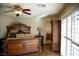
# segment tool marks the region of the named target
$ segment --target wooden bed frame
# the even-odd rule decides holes
[[[39,43],[39,38],[34,38],[36,37],[30,38],[15,38],[17,37],[13,38],[9,37],[9,35],[11,30],[15,30],[20,31],[18,30],[22,31],[17,33],[21,33],[24,34],[22,33],[26,34],[30,34],[30,31],[31,27],[20,23],[16,24],[15,24],[8,26],[7,27],[7,38],[5,44],[5,50],[8,56],[9,55],[18,55],[22,54],[27,53],[38,51],[41,51],[41,47]]]
[[[21,30],[22,32],[26,34],[30,34],[30,31],[31,27],[24,24],[19,23],[15,24],[12,25],[8,26],[7,27],[7,38],[11,30],[17,30],[17,31]]]

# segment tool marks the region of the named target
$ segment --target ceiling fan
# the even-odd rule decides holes
[[[32,14],[28,12],[32,10],[28,9],[23,9],[21,6],[17,5],[11,5],[13,6],[8,6],[6,7],[12,9],[8,11],[4,11],[4,13],[13,12],[15,12],[16,16],[18,16],[23,13],[29,15],[30,15]]]

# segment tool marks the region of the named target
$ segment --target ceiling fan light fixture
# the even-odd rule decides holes
[[[17,17],[18,16],[22,14],[22,12],[21,11],[17,11],[16,9],[15,13]]]
[[[16,9],[15,13],[18,14],[22,14],[22,12],[21,11],[17,11]]]
[[[16,16],[19,16],[19,14],[16,14]]]
[[[17,16],[21,15],[23,13],[29,15],[31,15],[31,13],[27,12],[32,10],[26,8],[26,9],[21,8],[19,5],[14,5],[11,7],[7,7],[12,9],[8,11],[4,11],[5,13],[10,12],[14,12],[16,15]]]

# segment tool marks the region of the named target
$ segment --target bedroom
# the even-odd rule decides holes
[[[51,30],[53,30],[52,28],[54,24],[52,24],[53,20],[57,20],[57,22],[60,22],[56,24],[60,24],[61,17],[70,12],[71,12],[72,9],[76,6],[78,5],[76,4],[70,4],[58,3],[60,4],[56,3],[58,4],[50,3],[45,4],[33,3],[0,3],[0,20],[1,18],[0,23],[0,38],[2,41],[3,43],[4,41],[4,44],[5,42],[7,47],[6,49],[5,44],[1,47],[5,47],[1,50],[3,50],[2,55],[18,55],[18,53],[19,52],[20,52],[19,54],[22,55],[32,55],[30,54],[37,55],[43,55],[47,56],[45,55],[59,56],[60,54],[60,46],[52,44],[54,43],[51,42],[53,41],[52,38],[55,38],[51,35],[54,34],[52,35],[57,35],[59,36],[58,37],[54,39],[59,39],[57,38],[62,37],[58,35],[61,35],[60,33],[56,34],[53,33],[55,32]],[[21,8],[28,9],[32,10],[27,12],[31,13],[31,15],[30,15],[23,13],[19,13],[19,16],[17,16],[17,12],[14,12],[19,8],[15,8],[15,11],[10,12],[8,11],[13,9],[11,7],[15,6],[16,5],[17,5],[21,7]],[[21,33],[21,35],[15,35],[17,36],[13,38],[10,38],[9,33],[12,30],[13,30],[13,25],[15,30],[16,28],[18,31],[21,30],[24,32],[24,29],[26,30],[25,32],[26,33]],[[25,34],[29,34],[28,33],[30,34],[30,37],[31,35],[34,40],[36,37],[36,41],[32,42],[31,40],[32,44],[31,42],[29,46],[27,43],[27,40],[24,39],[27,39],[23,36],[29,36]],[[18,46],[14,45],[13,46],[17,48],[16,51],[15,51],[11,49],[16,49],[11,47],[12,46],[11,44],[13,43],[10,43],[11,39],[15,41],[14,44],[16,43]],[[21,39],[25,40],[22,42],[26,42],[24,45],[23,43],[19,44],[19,46],[16,42],[17,38],[16,37],[19,37],[19,41],[23,40]],[[53,51],[52,47],[53,45],[55,46],[53,48],[57,49],[58,52],[52,52],[51,54],[52,49]],[[32,51],[36,53],[26,53],[29,51],[29,52]],[[39,42],[38,42],[40,39],[41,37],[41,44],[39,44]],[[62,28],[59,26],[57,25],[58,27],[56,28],[58,29]],[[61,44],[60,39],[59,42],[57,41],[58,43],[56,44]],[[27,48],[28,45],[28,50],[27,52],[27,49],[24,49],[25,46]],[[42,49],[46,49],[45,53],[44,51],[43,53]],[[10,29],[9,29],[10,27],[10,25],[12,29]],[[38,52],[38,50],[42,51],[40,52]],[[10,40],[9,41],[8,40],[9,37]],[[10,42],[9,43],[7,43],[6,42],[6,41],[8,42]],[[11,51],[9,50],[10,48],[11,50]],[[29,50],[31,49],[32,49],[34,50]],[[60,27],[61,28],[57,28],[59,27]],[[21,27],[22,25],[22,29]],[[8,26],[9,28],[7,28]],[[29,28],[30,26],[30,30]],[[35,52],[36,50],[37,52]],[[58,8],[59,7],[61,8]],[[7,11],[9,12],[6,12]],[[21,31],[19,32],[20,33]],[[32,45],[34,46],[31,46]],[[9,51],[6,51],[7,50]],[[25,52],[22,52],[23,51]],[[56,46],[56,48],[55,47]]]

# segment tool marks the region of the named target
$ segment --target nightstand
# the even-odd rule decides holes
[[[35,37],[40,39],[40,44],[43,45],[44,45],[44,41],[43,36],[41,36],[35,35]]]
[[[3,52],[3,46],[5,38],[0,38],[0,53]]]

